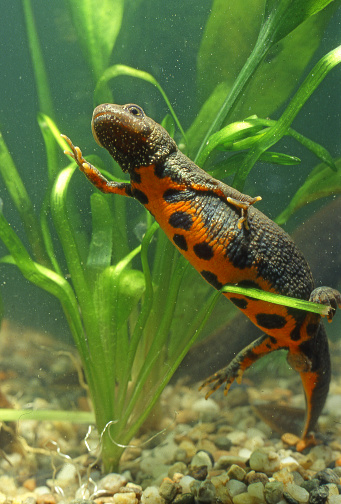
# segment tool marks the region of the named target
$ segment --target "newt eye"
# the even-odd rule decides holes
[[[143,117],[145,115],[143,110],[141,107],[131,104],[133,105],[127,105],[126,107],[132,115],[137,116]]]

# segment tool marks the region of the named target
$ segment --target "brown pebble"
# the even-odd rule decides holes
[[[248,485],[259,482],[261,482],[264,486],[269,480],[268,476],[264,473],[260,472],[256,472],[253,470],[250,471],[250,472],[246,474],[244,482]]]
[[[208,472],[207,466],[206,465],[202,465],[202,466],[190,468],[189,475],[193,477],[195,479],[200,481],[204,481],[206,479]]]
[[[290,446],[296,446],[297,444],[300,440],[300,438],[294,434],[290,433],[286,433],[281,436],[281,440],[286,444]]]
[[[44,494],[42,495],[38,495],[36,498],[36,503],[39,504],[56,504],[56,500],[54,496],[51,494]]]
[[[27,478],[23,483],[23,487],[32,492],[35,490],[36,486],[36,479],[34,478]]]

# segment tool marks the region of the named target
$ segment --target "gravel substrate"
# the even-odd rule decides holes
[[[341,422],[341,378],[334,375],[325,412],[319,421],[320,431],[315,444],[298,453],[296,449],[297,437],[288,434],[280,435],[259,418],[259,412],[266,415],[268,401],[274,399],[285,407],[280,410],[283,418],[287,407],[303,405],[304,401],[297,375],[293,372],[286,378],[262,378],[258,375],[252,382],[249,375],[244,378],[244,386],[233,388],[226,398],[220,390],[206,401],[196,385],[176,384],[166,388],[159,405],[145,430],[126,450],[122,458],[120,473],[103,476],[97,463],[95,451],[89,451],[87,447],[96,448],[98,440],[94,432],[88,435],[88,426],[59,422],[38,422],[24,419],[19,422],[17,434],[13,437],[10,431],[0,442],[0,503],[27,504],[82,503],[161,504],[171,503],[178,504],[211,503],[222,504],[336,504],[341,503]],[[48,337],[29,333],[29,338],[32,354],[23,351],[18,334],[13,338],[13,330],[5,326],[0,337],[1,390],[4,398],[16,407],[59,408],[73,405],[75,409],[85,407],[86,399],[74,376],[74,363],[64,354],[57,360],[49,349],[54,343]],[[334,360],[339,363],[339,349],[333,348]],[[3,425],[1,434],[12,429],[13,425]],[[259,404],[256,411],[250,404]],[[29,340],[26,332],[22,341]]]

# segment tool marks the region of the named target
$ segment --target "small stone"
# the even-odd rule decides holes
[[[45,493],[47,494],[44,494],[37,496],[36,501],[37,504],[56,504],[56,500],[54,496],[50,493]]]
[[[227,472],[229,479],[234,479],[239,481],[243,481],[246,475],[246,474],[245,470],[238,465],[234,464],[232,464],[232,465]]]
[[[248,485],[249,485],[253,483],[261,482],[264,486],[269,480],[269,479],[267,475],[265,473],[259,472],[257,472],[257,473],[253,470],[246,474],[244,482]]]
[[[286,493],[288,493],[292,498],[301,503],[307,503],[309,500],[309,494],[307,490],[293,483],[286,485]]]
[[[59,486],[63,488],[69,485],[75,481],[77,477],[77,470],[74,464],[69,463],[65,463],[62,467],[58,472],[56,476],[56,481],[53,481],[53,484],[57,484]]]
[[[193,403],[192,408],[193,411],[199,413],[201,420],[208,422],[216,419],[220,413],[220,408],[216,401],[210,398],[206,399],[202,398]]]
[[[35,490],[36,486],[36,479],[34,478],[27,478],[23,483],[23,487],[32,492]]]
[[[170,467],[168,471],[168,477],[171,479],[173,479],[174,474],[178,473],[185,474],[188,472],[187,467],[187,465],[183,462],[179,462],[181,461],[177,462]]]
[[[214,502],[216,494],[216,491],[214,486],[211,481],[204,481],[200,486],[198,490],[197,497],[198,502],[201,503],[210,503]]]
[[[299,504],[299,502],[291,496],[288,492],[284,491],[283,494],[283,496],[285,500],[288,504]]]
[[[193,494],[189,493],[185,493],[185,494],[178,494],[172,502],[172,504],[195,504],[195,499]]]
[[[191,460],[194,455],[195,455],[196,451],[197,451],[195,446],[194,443],[188,440],[183,440],[180,444],[178,448],[179,449],[184,450],[186,453],[186,457],[189,457]],[[178,451],[177,449],[175,453]]]
[[[179,482],[179,484],[181,488],[183,493],[190,493],[190,488],[191,484],[196,480],[194,478],[188,475],[185,475]]]
[[[206,465],[203,465],[203,466],[191,468],[189,472],[189,473],[195,480],[204,481],[206,478],[208,473],[208,469]]]
[[[286,433],[281,436],[281,441],[282,439],[283,443],[287,444],[290,446],[296,446],[300,439],[299,437],[291,433]]]
[[[215,439],[214,441],[217,448],[228,451],[231,448],[232,444],[231,440],[225,435],[218,435]]]
[[[180,486],[168,478],[165,478],[161,484],[159,490],[159,492],[160,496],[164,498],[166,502],[169,502],[173,500],[180,489]]]
[[[269,504],[276,504],[282,499],[284,486],[282,482],[278,481],[269,481],[265,486],[264,490],[264,494],[266,502]]]
[[[213,457],[207,452],[203,450],[199,450],[194,456],[192,459],[190,464],[192,468],[201,467],[201,466],[205,466],[210,470],[213,466],[214,460],[213,462]]]
[[[280,459],[277,453],[270,451],[265,451],[262,449],[256,449],[252,454],[249,461],[251,469],[269,474],[271,474],[276,471],[280,470]]]
[[[225,469],[229,468],[232,464],[236,464],[242,466],[240,467],[245,467],[245,463],[247,459],[241,457],[236,455],[222,455],[218,460],[215,465],[216,470],[217,469]]]
[[[143,492],[141,499],[141,504],[165,504],[165,501],[166,502],[164,498],[160,496],[158,488],[154,487],[155,486],[151,486],[146,488]]]
[[[330,483],[325,485],[328,489],[328,501],[331,496],[339,495],[338,485],[337,487],[337,485],[333,483]]]
[[[311,491],[316,489],[320,487],[319,482],[316,478],[313,478],[313,479],[305,481],[301,484],[302,488],[306,489],[310,494],[311,492]]]
[[[247,486],[243,482],[233,479],[232,479],[228,481],[226,486],[229,494],[232,498],[239,494],[243,493],[247,491]]]
[[[117,493],[120,489],[120,488],[125,486],[128,482],[125,476],[115,473],[109,473],[98,482],[97,490],[105,490],[110,493],[113,494]]]
[[[264,486],[262,482],[257,482],[249,485],[247,489],[248,493],[258,501],[260,502],[264,502]]]
[[[327,488],[324,485],[310,492],[309,500],[309,504],[323,504],[326,502],[329,493]]]
[[[117,492],[119,493],[114,494],[112,498],[112,502],[115,504],[138,504],[138,499],[136,498],[136,494],[133,492],[127,492],[123,493]]]
[[[333,495],[328,497],[327,502],[329,504],[341,504],[341,495]]]
[[[227,438],[230,440],[233,445],[237,445],[238,446],[242,444],[247,438],[247,436],[245,432],[244,431],[236,430],[237,431],[233,431],[227,434]]]
[[[331,483],[340,484],[340,478],[332,469],[328,468],[325,469],[316,473],[315,476],[320,482],[322,484]]]
[[[239,494],[234,497],[233,498],[233,504],[257,504],[258,502],[256,498],[252,496],[247,492],[246,492]]]

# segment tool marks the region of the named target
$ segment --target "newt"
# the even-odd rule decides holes
[[[92,165],[83,158],[81,150],[73,145],[70,139],[63,135],[72,151],[64,151],[71,156],[92,184],[104,193],[112,193],[135,198],[150,212],[171,241],[207,282],[218,290],[228,283],[251,287],[296,298],[325,304],[330,307],[328,319],[332,319],[337,306],[341,307],[341,293],[329,287],[315,287],[309,265],[288,234],[253,205],[262,198],[248,196],[212,177],[182,153],[164,128],[146,115],[140,106],[133,104],[121,105],[103,104],[95,108],[92,118],[92,132],[97,143],[108,151],[124,172],[129,174],[130,182],[109,181]],[[302,439],[306,439],[313,429],[322,410],[328,393],[331,374],[331,366],[327,335],[320,315],[269,303],[240,295],[225,293],[223,294],[265,333],[245,348],[224,368],[205,380],[201,387],[210,386],[206,398],[224,383],[226,394],[234,380],[240,381],[242,374],[251,364],[264,355],[280,349],[288,350],[288,362],[300,374],[306,398],[306,415]]]

